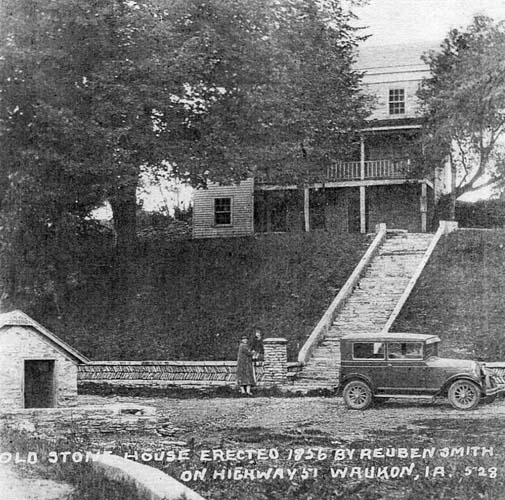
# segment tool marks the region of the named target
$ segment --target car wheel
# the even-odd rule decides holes
[[[468,380],[460,380],[453,383],[449,389],[448,396],[450,404],[456,409],[463,410],[471,410],[477,407],[480,399],[480,389],[476,384]]]
[[[372,392],[369,386],[364,382],[356,380],[346,384],[343,391],[343,396],[345,404],[351,409],[360,410],[365,410],[372,404]]]

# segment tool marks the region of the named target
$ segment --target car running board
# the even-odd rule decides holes
[[[372,397],[377,398],[385,398],[404,399],[420,399],[435,400],[436,396],[426,395],[408,395],[388,394],[382,394],[378,395],[375,395]]]

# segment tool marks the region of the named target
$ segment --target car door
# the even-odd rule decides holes
[[[364,376],[371,382],[375,390],[383,390],[387,383],[386,349],[385,342],[375,341],[356,341],[352,343],[352,361],[354,373]]]
[[[387,342],[387,392],[401,394],[421,394],[426,392],[425,373],[426,362],[423,359],[423,343],[410,341]]]

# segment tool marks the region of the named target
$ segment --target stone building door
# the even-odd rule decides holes
[[[25,360],[24,369],[24,408],[43,408],[54,407],[54,360]]]

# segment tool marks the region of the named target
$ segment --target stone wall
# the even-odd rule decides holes
[[[118,384],[126,386],[156,386],[160,387],[172,385],[193,387],[206,386],[223,386],[236,385],[236,361],[99,361],[80,366],[79,371],[79,383],[103,383]],[[262,370],[259,366],[258,374],[261,381]]]
[[[325,229],[332,232],[344,233],[349,232],[359,232],[359,188],[333,188],[326,190],[325,219]]]
[[[77,392],[77,365],[52,345],[33,328],[24,326],[6,326],[0,329],[0,407],[7,408],[24,408],[24,360],[54,360],[54,374],[53,397],[55,406],[67,406],[76,404]]]
[[[97,405],[82,406],[70,408],[29,409],[4,411],[0,413],[0,432],[11,430],[26,431],[33,435],[50,437],[71,434],[92,434],[146,432],[152,432],[159,424],[156,414],[155,408],[129,404],[115,404],[103,406]]]
[[[78,380],[80,384],[89,383],[118,385],[130,387],[146,386],[155,387],[173,386],[186,387],[236,386],[236,361],[98,361],[79,366]],[[267,386],[283,384],[289,376],[294,376],[297,370],[297,363],[287,363],[286,345],[287,341],[283,339],[264,339],[265,355],[264,362],[256,364],[257,383],[261,386]]]
[[[410,232],[421,232],[421,214],[420,207],[421,185],[417,184],[411,184],[380,186],[373,186],[367,187],[366,191],[368,212],[368,227],[373,228],[377,224],[382,223],[386,223],[388,229],[404,229]]]

